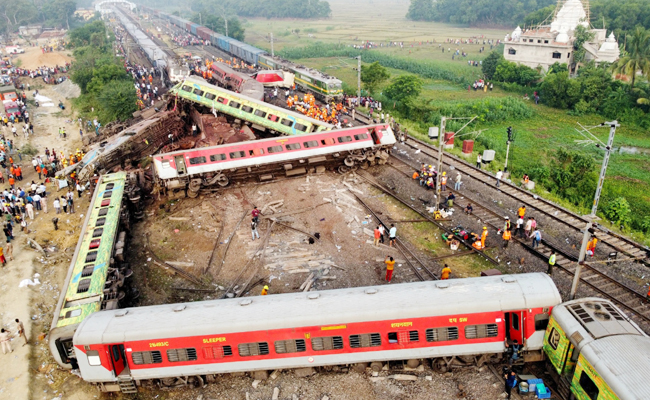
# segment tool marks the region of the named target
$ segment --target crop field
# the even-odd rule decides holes
[[[395,1],[381,0],[362,0],[351,3],[340,0],[330,0],[334,18],[313,21],[250,19],[246,21],[246,41],[270,51],[269,33],[273,32],[275,50],[308,46],[317,42],[351,45],[368,41],[385,44],[389,41],[404,41],[404,47],[383,47],[373,50],[388,54],[397,59],[405,59],[430,65],[470,81],[481,78],[480,67],[469,66],[467,60],[482,60],[490,51],[489,44],[485,45],[485,52],[478,53],[481,45],[446,43],[447,38],[462,39],[483,36],[487,39],[500,39],[513,28],[493,29],[472,28],[431,22],[415,22],[404,19],[410,3],[406,0]],[[564,111],[529,102],[527,106],[533,111],[531,118],[476,124],[475,129],[482,130],[475,144],[475,151],[487,148],[497,150],[497,160],[490,168],[496,170],[504,165],[506,145],[506,128],[511,125],[517,133],[516,141],[511,147],[509,167],[520,170],[548,164],[557,149],[575,150],[592,154],[599,170],[603,153],[592,145],[586,146],[577,141],[585,138],[577,133],[578,123],[588,126],[597,125],[605,120],[597,115],[573,116]],[[615,142],[616,149],[610,161],[601,208],[608,199],[626,197],[635,215],[650,215],[650,139],[646,131],[637,127],[624,124],[617,131]],[[424,79],[423,92],[416,101],[455,104],[506,96],[521,97],[521,95],[500,90],[497,84],[492,92],[468,91],[466,86],[445,80]],[[344,57],[299,58],[299,63],[316,68],[339,78],[349,87],[357,88],[356,59]],[[410,134],[426,139],[426,127],[402,119]],[[590,211],[567,202],[539,187],[539,192],[550,199],[583,213]],[[593,130],[601,140],[606,141],[609,129]],[[391,78],[407,73],[403,70],[388,68]],[[467,57],[451,57],[456,48],[467,53]],[[391,113],[392,104],[384,104],[384,112]],[[638,240],[650,243],[650,239],[634,234]],[[475,112],[480,115],[483,111],[478,104]],[[451,151],[460,155],[460,145]]]

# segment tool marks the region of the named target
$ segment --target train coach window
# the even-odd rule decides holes
[[[98,350],[89,350],[85,352],[87,353],[86,354],[89,366],[99,366],[101,365],[101,361]]]
[[[173,349],[167,350],[167,357],[169,362],[193,361],[197,360],[197,353],[195,348],[183,348],[181,349]]]
[[[292,120],[288,119],[284,118],[286,119],[282,119],[280,123],[285,126],[290,127],[292,126],[294,122]]]
[[[106,218],[99,218],[96,222],[95,226],[99,227],[103,226],[105,224]]]
[[[535,330],[538,331],[545,331],[548,325],[549,321],[549,315],[547,314],[538,314],[534,316]]]
[[[91,283],[91,279],[82,279],[78,281],[77,292],[78,293],[84,293],[88,291]]]
[[[275,352],[279,354],[291,353],[302,352],[306,352],[306,343],[304,339],[298,339],[294,340],[282,340],[274,342]]]
[[[277,122],[278,121],[278,117],[277,116],[272,114],[268,114],[267,119],[273,122]]]
[[[253,112],[253,108],[249,106],[244,105],[241,109],[243,109],[241,110],[247,113],[251,113]]]
[[[214,346],[210,347],[202,347],[204,359],[218,359],[226,357],[233,355],[231,346]]]
[[[319,146],[318,141],[307,141],[309,142],[304,142],[303,145],[306,148],[312,148],[317,147]]]
[[[214,100],[217,96],[215,94],[209,93],[205,93],[204,96],[206,98],[209,100]]]
[[[103,195],[102,197],[105,198],[110,198],[112,195],[112,191],[106,191]]]
[[[88,277],[92,275],[94,271],[94,264],[90,264],[85,266],[84,267],[81,274],[82,279],[83,278]]]
[[[98,251],[91,251],[87,253],[85,260],[86,263],[94,262],[96,259]]]
[[[237,102],[233,101],[230,101],[229,106],[233,108],[240,108],[241,104]]]
[[[412,331],[390,332],[388,334],[388,339],[389,343],[404,343],[415,342],[419,341],[419,334],[417,330]]]
[[[379,333],[371,333],[373,334],[350,335],[349,339],[351,348],[374,347],[381,346],[381,337]]]
[[[112,190],[114,187],[114,183],[110,183],[108,184],[107,184],[105,189],[108,190]]]
[[[322,140],[321,139],[321,143],[326,146],[329,145],[334,145],[335,143],[334,139],[332,138],[327,138]]]
[[[101,208],[98,213],[99,216],[103,216],[107,215],[108,212],[108,208]]]
[[[249,155],[252,156],[259,156],[264,154],[264,150],[260,148],[256,149],[249,150]]]
[[[202,96],[204,93],[204,91],[199,89],[194,89],[193,93],[198,96]]]
[[[285,145],[286,149],[289,150],[296,150],[301,149],[301,145],[298,143],[291,143],[293,144],[289,144]]]
[[[425,330],[426,338],[427,342],[448,341],[454,340],[458,340],[459,336],[457,327],[444,327],[440,328],[434,328]]]
[[[368,139],[368,135],[364,133],[365,134],[360,134],[354,135],[354,139],[357,140],[363,140]]]
[[[465,339],[476,339],[490,337],[498,337],[498,328],[497,324],[483,324],[481,325],[470,325],[465,327]]]
[[[294,127],[297,130],[302,132],[306,132],[308,126],[297,123],[296,123]]]
[[[599,395],[599,390],[597,386],[593,381],[589,375],[583,370],[580,377],[579,381],[580,385],[589,398],[593,400],[597,399]]]
[[[229,155],[230,159],[236,159],[245,157],[245,155],[246,155],[244,151],[237,151],[235,152],[230,152]]]
[[[350,136],[341,136],[343,137],[338,137],[337,139],[339,143],[351,142],[352,141],[352,137]]]
[[[190,92],[191,94],[192,90],[192,87],[185,85],[183,85],[182,88],[183,91]]]
[[[141,352],[133,352],[131,357],[134,364],[138,365],[147,364],[155,364],[162,363],[162,355],[160,351],[145,351]]]
[[[282,146],[272,146],[267,148],[268,153],[278,153],[283,151],[283,150]]]
[[[332,337],[320,337],[311,339],[312,349],[315,351],[334,350],[339,349],[343,349],[343,336],[334,336]]]
[[[189,161],[190,165],[194,165],[206,163],[206,157],[202,156],[198,157],[194,157],[189,159]]]
[[[218,102],[223,104],[226,105],[228,104],[228,99],[221,97],[220,96],[217,100]]]
[[[255,110],[254,115],[259,117],[264,118],[267,114],[267,113],[261,110]]]
[[[215,161],[219,161],[227,159],[225,154],[212,154],[214,155],[210,155],[210,161],[214,162]]]
[[[250,356],[267,355],[269,354],[269,350],[268,343],[264,342],[258,342],[254,343],[249,343],[239,344],[238,347],[239,355],[242,357]]]
[[[96,238],[101,236],[103,233],[103,228],[98,228],[93,230],[92,238]]]

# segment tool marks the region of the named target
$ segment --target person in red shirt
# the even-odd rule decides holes
[[[381,235],[381,233],[379,229],[379,226],[377,226],[374,231],[374,246],[378,246]]]
[[[254,220],[255,220],[256,223],[257,221],[258,223],[259,219],[260,212],[257,207],[254,207],[254,208],[251,213]]]

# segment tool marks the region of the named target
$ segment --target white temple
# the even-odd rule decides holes
[[[573,59],[573,43],[575,39],[575,31],[578,26],[589,28],[589,5],[588,0],[558,0],[558,5],[550,25],[541,25],[533,29],[522,30],[519,26],[510,34],[506,36],[505,41],[504,57],[508,60],[536,68],[540,65],[545,71],[556,62],[568,64],[570,71],[575,71],[576,66]],[[594,39],[582,46],[586,49],[585,62],[593,60],[597,63],[604,62],[615,62],[620,56],[619,46],[612,31],[608,38],[606,29],[590,29],[594,34]]]

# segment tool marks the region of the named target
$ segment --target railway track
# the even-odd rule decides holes
[[[594,292],[613,301],[629,315],[634,316],[635,322],[643,328],[646,332],[650,332],[650,303],[644,295],[598,270],[594,266],[584,263],[581,275],[581,282]],[[537,246],[533,248],[526,238],[512,236],[512,240],[518,243],[540,259],[547,261],[552,251],[556,251],[556,262],[554,270],[559,271],[573,278],[577,266],[578,256],[576,252],[565,250],[559,245],[545,239]],[[472,215],[479,219],[481,223],[489,225],[495,229],[502,229],[504,221],[502,211],[496,211],[476,199],[469,196],[464,192],[457,192],[448,188],[448,190],[458,195],[457,199],[462,196],[472,203],[474,210]],[[407,162],[393,156],[387,165],[395,169],[410,179],[413,171],[419,169],[418,165],[411,165]],[[455,200],[456,205],[460,208],[466,205]]]
[[[499,189],[504,194],[526,205],[529,210],[533,209],[542,214],[577,231],[582,232],[587,223],[587,219],[558,205],[551,202],[513,184],[502,180]],[[600,225],[596,225],[594,233],[598,240],[610,246],[619,252],[633,258],[639,258],[639,262],[650,268],[650,260],[646,259],[650,253],[649,248],[615,233]],[[452,166],[462,173],[472,178],[488,184],[497,182],[495,178],[491,173],[478,168],[455,156],[443,152],[442,161],[444,165]],[[438,154],[438,149],[419,139],[408,137],[404,145],[421,151],[421,154],[437,160]]]

